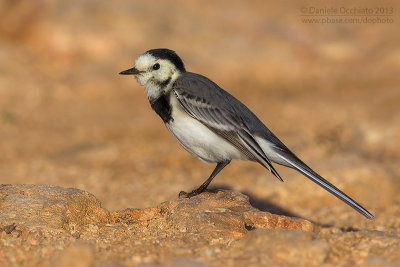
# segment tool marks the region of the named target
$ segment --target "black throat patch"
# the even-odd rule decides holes
[[[163,94],[159,97],[155,99],[151,99],[150,102],[152,109],[161,117],[165,124],[172,120],[173,121],[171,114],[172,110],[169,99],[170,95],[168,92],[167,94]]]

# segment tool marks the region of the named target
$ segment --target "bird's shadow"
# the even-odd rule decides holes
[[[290,217],[303,218],[297,214],[287,210],[283,208],[264,199],[259,198],[247,191],[241,191],[239,192],[249,197],[249,201],[251,205],[255,208],[259,209],[261,211],[268,212],[273,214],[286,216]],[[232,187],[224,185],[218,185],[216,186],[211,186],[207,189],[211,191],[226,190],[233,190]]]

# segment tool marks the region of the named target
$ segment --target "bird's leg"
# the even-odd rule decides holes
[[[195,196],[201,193],[206,190],[206,189],[215,176],[226,166],[230,163],[230,160],[226,160],[228,161],[219,162],[213,171],[208,179],[198,188],[194,190],[189,193],[182,191],[179,193],[179,197],[183,197],[181,196],[188,198]]]

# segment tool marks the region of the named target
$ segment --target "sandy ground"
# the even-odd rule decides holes
[[[56,2],[43,0],[34,2],[8,1],[0,3],[0,183],[5,184],[46,184],[87,190],[96,196],[108,210],[153,207],[164,201],[176,199],[179,190],[189,190],[201,184],[215,167],[198,161],[177,144],[149,105],[143,90],[133,78],[117,75],[120,71],[130,67],[137,56],[151,48],[165,47],[175,50],[183,58],[188,70],[206,75],[243,102],[290,148],[314,169],[371,211],[377,219],[369,221],[296,172],[277,166],[278,171],[286,182],[280,183],[260,165],[247,162],[233,162],[212,183],[212,188],[226,188],[247,194],[256,208],[274,213],[301,217],[319,224],[399,233],[400,141],[400,68],[399,4],[393,1],[385,3],[394,9],[393,23],[362,24],[303,24],[301,8],[316,5],[314,2],[278,3],[255,1],[250,4],[236,1],[205,1],[201,5],[191,1],[136,2],[114,1],[72,1]],[[369,1],[333,5],[376,7],[378,2]]]

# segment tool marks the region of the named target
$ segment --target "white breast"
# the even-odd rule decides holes
[[[167,128],[179,143],[190,153],[203,161],[208,163],[219,162],[226,160],[237,159],[245,159],[246,157],[236,148],[224,139],[215,133],[198,121],[187,114],[180,105],[174,94],[171,94],[170,103],[172,107],[172,116],[173,120],[166,124]]]

